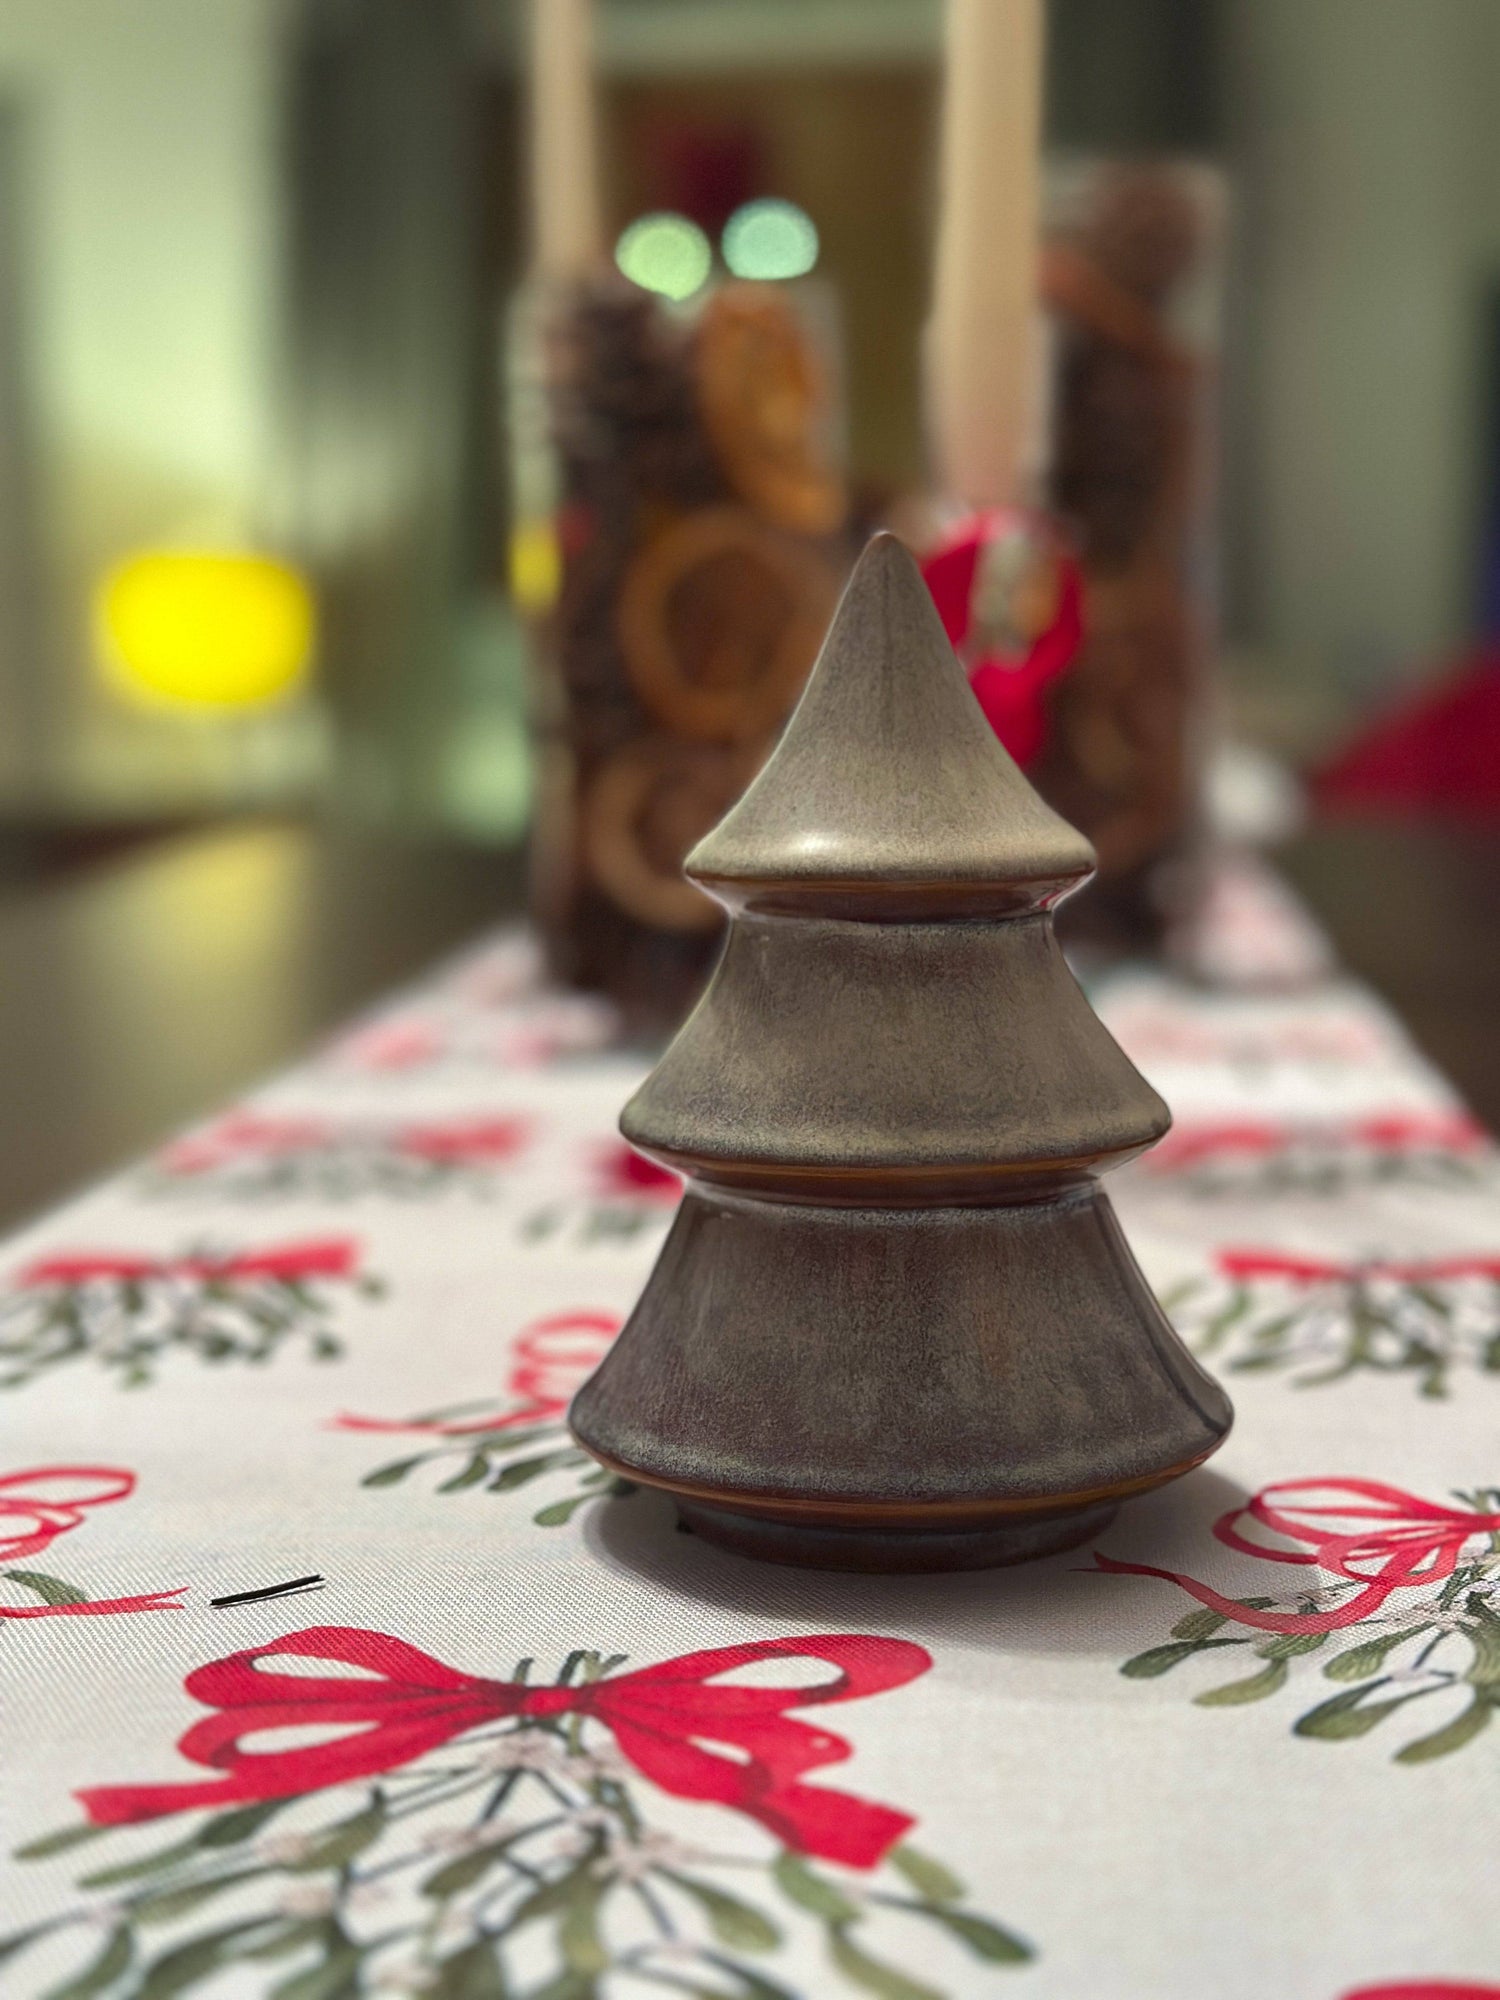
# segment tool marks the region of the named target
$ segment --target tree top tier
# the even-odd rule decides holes
[[[988,729],[911,558],[896,540],[879,538],[857,566],[809,686],[776,753],[747,796],[689,857],[689,867],[733,912],[725,950],[707,992],[621,1119],[629,1140],[693,1179],[772,1198],[906,1206],[1027,1201],[1084,1183],[1161,1137],[1169,1114],[1090,1008],[1055,942],[1050,905],[1090,870],[1090,846],[1039,799]]]
[[[1041,800],[993,734],[969,689],[916,564],[899,540],[882,534],[870,542],[853,573],[804,695],[770,761],[736,807],[688,856],[685,872],[732,909],[784,910],[900,922],[1015,914],[1052,905],[1092,873],[1095,857],[1088,841]]]

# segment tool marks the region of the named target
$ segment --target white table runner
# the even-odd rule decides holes
[[[539,990],[527,941],[508,935],[447,966],[264,1091],[12,1239],[0,1257],[0,1852],[0,1992],[34,1996],[438,1994],[448,2000],[1015,1994],[1019,2000],[1404,2000],[1500,1992],[1500,1902],[1493,1885],[1500,1737],[1500,1187],[1492,1145],[1372,997],[1335,976],[1286,994],[1204,991],[1145,970],[1115,978],[1097,1004],[1177,1115],[1169,1141],[1110,1185],[1146,1273],[1237,1400],[1237,1428],[1208,1469],[1124,1511],[1096,1547],[1012,1572],[904,1579],[846,1577],[752,1565],[683,1536],[655,1497],[621,1495],[566,1439],[563,1408],[631,1306],[671,1218],[676,1184],[626,1153],[612,1128],[641,1065],[610,1050],[606,1008]],[[1218,955],[1237,971],[1316,964],[1296,917],[1239,883]],[[301,1594],[213,1603],[316,1574]]]

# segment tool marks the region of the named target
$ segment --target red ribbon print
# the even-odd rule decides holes
[[[341,1414],[331,1425],[335,1429],[384,1433],[401,1432],[453,1437],[475,1435],[561,1420],[574,1394],[597,1367],[621,1326],[619,1315],[586,1311],[557,1314],[532,1322],[512,1343],[513,1366],[505,1384],[506,1392],[520,1400],[514,1408],[494,1414],[451,1421],[440,1418],[397,1420]]]
[[[493,1163],[513,1157],[525,1144],[528,1128],[525,1120],[513,1117],[401,1128],[393,1138],[396,1151],[436,1164]]]
[[[174,1143],[160,1157],[166,1171],[185,1177],[216,1171],[242,1160],[289,1160],[343,1146],[380,1149],[432,1164],[492,1164],[514,1157],[525,1145],[529,1130],[525,1119],[510,1117],[388,1127],[332,1124],[310,1119],[265,1117],[238,1112]]]
[[[753,1818],[790,1847],[856,1868],[873,1868],[913,1822],[908,1814],[837,1791],[803,1785],[802,1774],[851,1755],[843,1738],[790,1717],[791,1709],[860,1698],[907,1684],[933,1664],[925,1649],[908,1641],[859,1635],[791,1637],[700,1651],[633,1672],[574,1686],[529,1685],[465,1675],[395,1637],[358,1628],[315,1627],[205,1665],[186,1677],[186,1692],[219,1712],[192,1725],[178,1742],[183,1757],[222,1773],[213,1780],[185,1784],[91,1788],[76,1794],[95,1825],[131,1823],[185,1810],[282,1798],[368,1777],[410,1762],[481,1725],[503,1718],[581,1715],[604,1723],[637,1771],[675,1797],[724,1804]],[[837,1669],[836,1678],[795,1687],[716,1685],[719,1677],[760,1661],[778,1658],[821,1661]],[[264,1730],[365,1724],[364,1729],[309,1746],[263,1753],[245,1748],[246,1739]],[[265,1672],[259,1663],[275,1655],[338,1661],[377,1679]]]
[[[1436,1980],[1415,1980],[1362,1988],[1344,1995],[1342,2000],[1500,2000],[1500,1986],[1462,1981]]]
[[[376,1071],[408,1069],[435,1060],[442,1048],[436,1030],[421,1021],[396,1020],[376,1023],[355,1031],[335,1045],[335,1052],[350,1066]]]
[[[1178,1126],[1146,1157],[1151,1171],[1161,1174],[1187,1170],[1204,1162],[1229,1157],[1274,1157],[1300,1146],[1407,1154],[1431,1151],[1469,1154],[1484,1150],[1490,1143],[1486,1129],[1467,1114],[1390,1114],[1346,1123],[1304,1124],[1251,1120]]]
[[[1353,1264],[1255,1249],[1223,1249],[1216,1260],[1223,1275],[1236,1280],[1277,1279],[1300,1285],[1338,1284],[1350,1285],[1378,1278],[1405,1283],[1426,1283],[1475,1277],[1500,1281],[1500,1257],[1473,1255],[1410,1261],[1377,1259]]]
[[[605,1198],[675,1203],[680,1198],[683,1183],[679,1175],[647,1158],[628,1145],[611,1143],[598,1150],[596,1168],[598,1191]]]
[[[1261,1490],[1252,1500],[1220,1517],[1212,1532],[1224,1546],[1270,1561],[1311,1566],[1362,1587],[1341,1604],[1328,1610],[1291,1613],[1252,1608],[1184,1575],[1148,1565],[1123,1562],[1095,1553],[1097,1568],[1110,1573],[1149,1576],[1172,1582],[1204,1605],[1241,1624],[1278,1633],[1325,1633],[1356,1624],[1380,1608],[1394,1590],[1442,1583],[1453,1574],[1466,1542],[1476,1535],[1500,1531],[1500,1513],[1481,1513],[1435,1504],[1391,1485],[1356,1479],[1313,1479],[1279,1482]],[[1272,1547],[1241,1534],[1238,1524],[1247,1519],[1304,1547],[1300,1550]]]
[[[126,1499],[135,1488],[134,1473],[112,1467],[59,1465],[27,1469],[0,1476],[0,1531],[8,1521],[25,1524],[12,1533],[0,1532],[0,1564],[22,1561],[45,1551],[58,1537],[84,1524],[86,1509]],[[125,1598],[20,1606],[0,1604],[0,1618],[11,1619],[90,1615],[178,1608],[186,1587]]]
[[[329,1143],[333,1129],[324,1121],[301,1118],[271,1118],[249,1113],[231,1113],[207,1128],[174,1141],[159,1155],[162,1166],[169,1172],[186,1176],[212,1171],[241,1157],[282,1158],[314,1150]]]
[[[32,1468],[0,1476],[0,1527],[7,1520],[19,1519],[30,1525],[24,1531],[0,1534],[0,1562],[18,1561],[42,1552],[59,1536],[83,1524],[86,1509],[126,1499],[135,1487],[135,1476],[129,1471],[111,1467],[61,1465]]]
[[[200,1281],[239,1281],[266,1278],[287,1282],[315,1277],[348,1278],[357,1274],[359,1244],[352,1238],[331,1238],[300,1241],[224,1257],[192,1257],[172,1259],[117,1253],[69,1253],[42,1259],[21,1270],[14,1283],[23,1288],[80,1284],[102,1279],[120,1282],[177,1279]]]

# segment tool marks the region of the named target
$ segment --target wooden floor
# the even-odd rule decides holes
[[[189,836],[0,901],[0,1223],[7,1227],[140,1152],[286,1063],[343,1019],[520,904],[521,870],[517,858],[455,845],[419,846],[273,823]],[[1387,994],[1430,1055],[1454,1076],[1479,1114],[1500,1125],[1500,836],[1349,827],[1308,833],[1281,857],[1287,873],[1325,923],[1351,968]]]

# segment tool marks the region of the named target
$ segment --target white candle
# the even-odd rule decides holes
[[[604,246],[598,182],[597,139],[593,81],[593,0],[530,0],[530,169],[534,270],[548,278],[568,280],[588,272],[602,257]]]
[[[924,355],[927,420],[936,477],[946,493],[973,506],[1010,505],[1022,499],[1038,384],[1036,284],[1041,96],[1044,48],[1043,0],[947,0],[940,209],[933,302]]]

